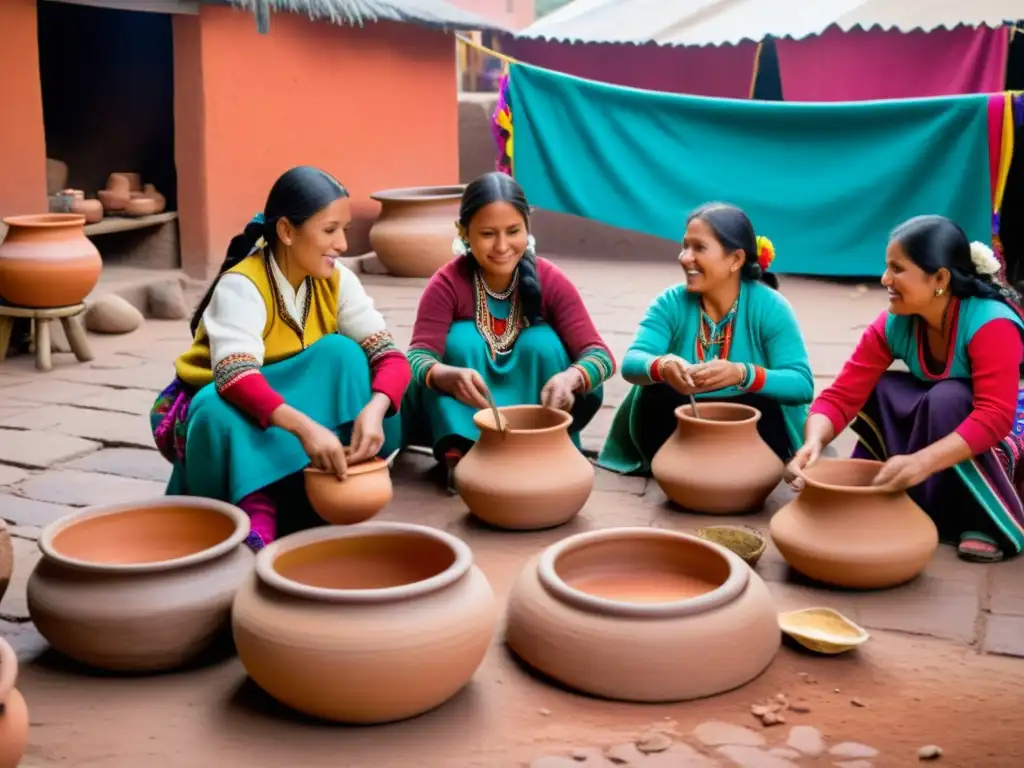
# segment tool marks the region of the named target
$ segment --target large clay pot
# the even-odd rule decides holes
[[[870,485],[883,464],[872,460],[823,458],[803,471],[805,486],[796,498],[777,512],[770,521],[770,535],[781,554],[794,569],[814,580],[847,588],[870,589],[895,586],[913,578],[923,571],[938,546],[938,532],[933,520],[904,492],[896,492]]]
[[[480,519],[496,527],[515,530],[534,530],[555,527],[568,521],[582,509],[591,494],[595,479],[595,469],[572,442],[568,432],[573,417],[566,412],[537,405],[499,407],[502,422],[509,430],[495,429],[494,414],[489,408],[474,414],[474,422],[480,431],[480,438],[457,465],[454,474],[457,491],[471,512]]]
[[[741,686],[760,674],[774,658],[782,641],[775,606],[767,586],[736,554],[707,540],[674,531],[649,528],[620,528],[589,532],[561,540],[527,563],[514,583],[509,598],[506,640],[511,650],[533,668],[574,689],[605,698],[642,702],[678,701],[709,696]]]
[[[148,501],[91,508],[60,519],[45,528],[38,540],[43,556],[30,577],[27,590],[29,612],[38,630],[56,650],[89,666],[102,669],[139,672],[170,669],[184,665],[226,636],[232,599],[243,580],[252,571],[254,555],[243,543],[250,530],[249,518],[233,504],[195,497],[168,496]]]
[[[102,260],[97,249],[84,233],[85,216],[75,214],[42,214],[38,215],[7,217],[2,220],[9,228],[6,238],[0,244],[0,298],[12,305],[35,308],[50,308],[67,306],[81,303],[95,286],[102,270]]]
[[[415,716],[446,702],[470,680],[493,640],[496,616],[493,593],[466,543],[440,530],[403,523],[365,523],[349,527],[320,527],[287,536],[260,550],[254,572],[236,595],[233,611],[233,631],[239,656],[252,679],[271,696],[291,708],[327,720],[363,724],[387,722]]]
[[[387,461],[376,458],[369,461],[349,467],[345,480],[339,480],[335,474],[312,468],[304,469],[304,482],[308,500],[317,514],[329,523],[337,525],[349,525],[362,522],[374,516],[390,502],[393,496],[393,488]]]
[[[20,692],[14,687],[17,681],[18,669],[18,660],[14,651],[7,641],[0,637],[0,715],[0,768],[17,768],[27,747],[29,726],[29,718],[26,704]]]
[[[465,185],[455,186],[394,189],[376,193],[370,196],[381,203],[380,215],[370,230],[370,243],[381,263],[392,275],[403,277],[429,277],[453,258],[452,243],[457,233],[456,226],[461,198]]]
[[[676,408],[677,429],[656,454],[651,463],[652,474],[667,497],[677,505],[686,509],[707,514],[731,514],[759,510],[781,479],[784,471],[783,463],[760,437],[756,426],[762,415],[755,407],[737,403],[709,403],[698,404],[698,418],[693,415],[691,405]]]

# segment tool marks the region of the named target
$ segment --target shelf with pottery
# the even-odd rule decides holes
[[[108,216],[96,223],[85,225],[84,232],[88,238],[114,233],[144,229],[158,226],[178,220],[178,213],[174,211],[169,211],[151,215],[135,217],[128,217]]]

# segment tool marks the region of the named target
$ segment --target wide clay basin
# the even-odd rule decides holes
[[[555,527],[571,520],[585,505],[593,489],[595,478],[594,467],[572,442],[568,432],[573,419],[567,412],[538,405],[521,405],[498,408],[501,424],[496,429],[493,411],[485,408],[474,415],[474,423],[480,431],[480,438],[455,467],[454,477],[457,491],[473,515],[494,527],[512,530],[536,530]]]
[[[384,508],[393,498],[393,490],[388,463],[382,459],[376,458],[363,463],[349,467],[344,480],[339,480],[335,474],[312,468],[304,469],[304,480],[307,497],[312,507],[326,522],[337,525],[350,525],[368,520]]]
[[[913,578],[924,570],[938,546],[938,532],[933,520],[904,492],[893,492],[871,484],[883,464],[872,460],[823,458],[803,471],[805,486],[795,499],[775,513],[770,522],[770,534],[781,555],[797,571],[814,580],[845,588],[872,589],[896,586]]]
[[[372,522],[345,527],[321,527],[283,537],[259,552],[256,569],[237,594],[233,610],[233,630],[238,654],[251,678],[271,696],[291,708],[322,719],[359,724],[389,722],[414,716],[443,704],[469,682],[492,642],[496,618],[493,591],[464,542],[439,530],[413,524]]]
[[[89,508],[56,521],[43,530],[38,543],[43,555],[29,579],[27,590],[29,613],[37,628],[55,650],[82,663],[100,669],[141,672],[171,669],[192,661],[226,635],[231,604],[238,586],[252,569],[254,556],[243,543],[250,530],[248,517],[235,506],[214,500],[182,496],[167,496],[143,502]]]
[[[663,702],[702,698],[741,686],[760,674],[773,661],[781,639],[774,602],[764,582],[734,553],[714,543],[687,534],[652,528],[617,528],[581,534],[564,539],[528,562],[517,578],[509,598],[506,642],[512,651],[533,668],[574,689],[605,698],[641,702]]]

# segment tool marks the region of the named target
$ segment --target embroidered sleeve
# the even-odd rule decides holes
[[[428,385],[428,376],[431,369],[438,363],[442,361],[448,333],[455,318],[456,310],[456,293],[447,269],[442,268],[431,277],[419,301],[410,343],[409,358],[414,375],[418,383]]]
[[[284,402],[283,397],[272,389],[260,371],[264,355],[262,334],[266,321],[266,305],[254,284],[243,276],[227,273],[220,278],[203,317],[203,325],[209,338],[211,361],[216,389],[224,399],[253,418],[265,428],[269,425],[272,412]]]
[[[411,379],[411,372],[408,360],[395,343],[384,318],[354,272],[345,266],[339,265],[340,277],[340,291],[337,317],[338,331],[359,343],[367,357],[371,370],[371,390],[387,395],[392,405],[389,413],[393,414],[398,411],[402,399]]]
[[[643,386],[662,380],[658,367],[659,359],[670,353],[675,319],[680,299],[678,286],[673,286],[665,291],[652,302],[641,321],[638,331],[624,358],[622,369],[623,377],[630,383]]]
[[[1019,367],[1024,347],[1017,326],[1008,319],[996,319],[987,323],[975,332],[968,345],[968,355],[970,360],[973,392],[973,411],[955,430],[970,446],[975,455],[983,453],[996,445],[1010,434],[1016,413],[1019,384]]]

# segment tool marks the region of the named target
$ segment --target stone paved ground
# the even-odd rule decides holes
[[[124,337],[90,337],[96,352],[94,363],[78,365],[70,355],[55,355],[55,369],[47,375],[35,372],[30,358],[19,356],[0,363],[0,516],[10,524],[15,538],[15,575],[0,608],[0,632],[12,639],[25,659],[43,645],[28,620],[24,584],[38,557],[35,541],[41,527],[78,507],[161,495],[170,468],[153,448],[146,417],[151,401],[172,376],[171,362],[189,341],[185,322],[148,321],[142,329]],[[923,636],[972,654],[1024,657],[1024,559],[991,567],[961,563],[950,548],[942,546],[924,576],[899,589],[871,593],[825,592],[791,578],[779,554],[770,545],[757,570],[769,585],[781,609],[829,604],[869,629],[898,634],[911,645]],[[511,537],[484,531],[465,518],[458,499],[449,498],[430,475],[429,459],[405,454],[396,465],[396,499],[381,517],[412,520],[444,528],[469,538],[500,599],[526,555],[570,532],[616,525],[646,525],[692,531],[709,519],[673,511],[654,482],[599,473],[595,492],[578,519],[557,531]],[[874,288],[786,278],[783,291],[794,304],[809,344],[818,390],[829,383],[864,327],[884,306],[884,296]],[[628,269],[605,263],[565,261],[561,264],[581,288],[586,302],[616,355],[621,356],[649,299],[679,276],[674,264],[631,264]],[[425,281],[366,276],[364,280],[403,346],[408,342],[417,301]],[[605,407],[585,434],[585,445],[596,449],[627,386],[618,378],[608,384]],[[771,512],[791,497],[782,486],[770,498],[767,511],[745,521],[764,529]],[[58,683],[40,672],[37,702]],[[840,452],[848,452],[853,442],[846,433],[839,440]],[[134,763],[99,762],[95,765],[129,765]],[[87,738],[76,728],[74,739]]]

